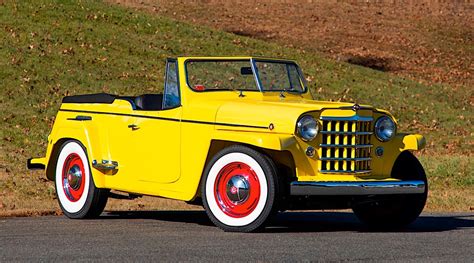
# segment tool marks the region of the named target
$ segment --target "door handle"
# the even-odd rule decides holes
[[[129,127],[127,128],[131,128],[133,130],[138,130],[139,128],[139,126],[135,124],[131,124],[127,126]]]
[[[81,121],[87,121],[92,120],[92,117],[90,116],[77,115],[75,118],[69,118],[66,120]]]

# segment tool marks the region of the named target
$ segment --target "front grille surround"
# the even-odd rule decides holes
[[[372,149],[371,138],[373,134],[373,118],[355,115],[351,117],[320,117],[320,121],[321,129],[320,134],[321,138],[320,149],[320,173],[347,174],[371,174],[371,153]]]

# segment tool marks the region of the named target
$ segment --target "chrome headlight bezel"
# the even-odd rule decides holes
[[[315,139],[319,132],[319,124],[317,120],[312,116],[307,114],[300,117],[297,123],[296,131],[300,138],[304,141],[311,141]]]
[[[374,127],[374,132],[376,136],[377,139],[382,142],[386,142],[391,140],[396,134],[397,128],[396,124],[393,119],[388,116],[380,116],[376,121]]]

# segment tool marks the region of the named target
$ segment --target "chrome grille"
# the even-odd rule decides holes
[[[362,117],[357,115],[352,117],[321,117],[322,125],[321,133],[322,139],[320,146],[321,151],[320,156],[321,167],[320,172],[325,173],[340,173],[363,174],[367,174],[371,172],[371,153],[372,145],[370,144],[372,132],[372,123],[373,119],[370,117]]]

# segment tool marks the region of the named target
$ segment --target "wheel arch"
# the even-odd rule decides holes
[[[405,151],[400,152],[392,166],[391,173],[391,177],[394,178],[404,180],[419,179],[420,173],[422,173],[421,177],[422,176],[426,176],[424,169],[421,163],[418,159],[412,152],[408,150],[403,150]],[[413,172],[416,171],[416,173]]]
[[[407,134],[401,133],[396,135],[394,139],[388,142],[381,144],[374,145],[374,149],[379,147],[383,147],[384,151],[383,158],[378,158],[374,159],[373,165],[373,169],[380,171],[380,173],[388,177],[392,177],[397,161],[400,162],[400,158],[407,159],[409,155],[416,159],[413,154],[414,151],[418,151],[424,148],[426,141],[423,136],[416,134]]]
[[[201,185],[202,181],[205,176],[205,170],[207,166],[213,157],[215,155],[220,151],[228,147],[235,145],[240,145],[248,147],[261,153],[272,160],[277,168],[278,175],[280,180],[289,182],[295,178],[296,176],[296,167],[295,162],[291,153],[289,150],[283,149],[279,150],[266,148],[254,145],[239,141],[215,139],[211,141],[206,159],[203,167],[198,185]],[[200,187],[197,187],[196,195],[192,200],[199,200],[202,195]],[[190,201],[190,203],[195,203],[192,201]],[[289,183],[287,184],[289,187]]]
[[[100,151],[101,141],[96,125],[85,124],[81,122],[62,123],[62,126],[53,127],[53,131],[50,136],[50,139],[52,143],[52,150],[48,157],[48,163],[46,167],[46,175],[49,180],[54,180],[54,178],[56,163],[60,148],[63,143],[69,140],[73,140],[78,142],[83,146],[88,157],[89,166],[91,167],[91,172],[94,182],[98,188],[104,188],[105,183],[104,178],[97,170],[93,169],[91,165],[95,155],[94,156],[95,151]]]
[[[66,138],[61,138],[59,139],[53,144],[51,154],[50,154],[48,162],[46,171],[46,175],[49,180],[54,181],[55,175],[55,171],[57,163],[57,159],[59,155],[61,147],[66,141],[71,140],[77,141],[77,140],[73,138],[65,137]]]

